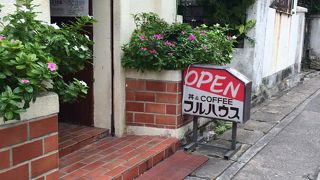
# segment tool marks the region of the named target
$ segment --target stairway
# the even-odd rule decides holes
[[[134,179],[160,162],[173,154],[178,150],[179,146],[178,140],[174,138],[155,136],[128,136],[120,138],[106,137],[106,130],[102,131],[102,129],[96,130],[77,127],[73,127],[72,129],[77,130],[72,133],[66,129],[65,125],[61,124],[61,131],[65,133],[60,133],[61,140],[60,163],[59,177],[63,180],[71,179],[78,180],[111,179],[118,179],[129,180]],[[69,141],[72,145],[68,145]],[[83,140],[80,142],[76,140]],[[96,134],[96,136],[91,135]]]

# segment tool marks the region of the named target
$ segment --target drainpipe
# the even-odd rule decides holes
[[[111,98],[112,96],[111,105],[111,113],[112,111],[111,118],[111,136],[115,136],[115,127],[114,110],[114,1],[112,0],[110,0],[110,7],[111,25],[111,59],[111,65],[112,71],[111,69],[112,75],[112,81],[111,85],[112,91],[111,91],[112,93]]]

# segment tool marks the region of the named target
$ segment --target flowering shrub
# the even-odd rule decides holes
[[[137,27],[133,34],[129,43],[124,45],[123,48],[124,54],[122,60],[123,67],[127,68],[136,69],[140,71],[150,70],[154,71],[182,69],[189,65],[196,64],[212,64],[219,65],[229,63],[232,58],[233,47],[236,37],[230,37],[225,35],[228,31],[228,27],[222,27],[218,24],[211,27],[202,26],[194,29],[189,24],[182,24],[178,23],[174,24],[169,24],[162,20],[156,14],[150,13],[135,14],[134,16],[135,23]]]
[[[92,17],[80,17],[75,23],[66,25],[59,26],[45,23],[35,19],[37,14],[34,11],[34,5],[32,5],[32,0],[25,0],[16,5],[18,11],[3,18],[2,27],[0,33],[0,117],[3,117],[5,121],[15,119],[20,119],[20,113],[26,111],[31,101],[35,101],[37,96],[42,92],[51,91],[55,92],[59,95],[62,102],[73,102],[80,97],[84,97],[88,89],[87,85],[82,81],[75,79],[70,82],[65,82],[62,76],[74,73],[83,69],[86,61],[93,55],[89,48],[92,44],[91,40],[82,33],[82,27],[93,22]]]

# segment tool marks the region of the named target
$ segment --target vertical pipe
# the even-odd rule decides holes
[[[111,135],[114,136],[115,134],[115,127],[114,110],[114,76],[114,23],[114,1],[112,0],[110,0],[110,12],[111,20],[110,24],[111,28],[111,62],[112,68],[111,66],[112,80],[111,85],[112,93],[111,98],[112,96],[111,105]]]

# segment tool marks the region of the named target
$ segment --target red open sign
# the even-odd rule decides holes
[[[215,118],[242,123],[250,119],[251,91],[252,82],[243,75],[231,68],[227,67],[222,67],[203,65],[194,65],[185,69],[183,75],[184,79],[183,86],[184,89],[183,94],[183,113],[199,116]]]

